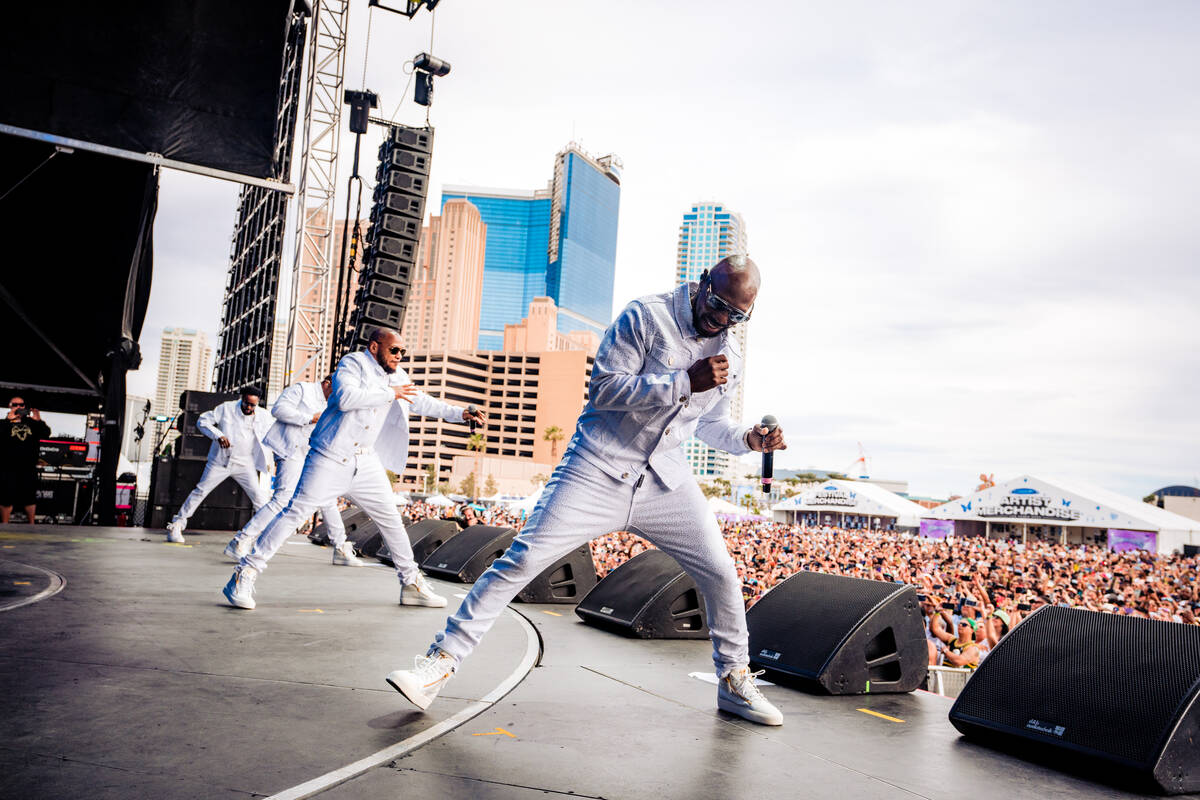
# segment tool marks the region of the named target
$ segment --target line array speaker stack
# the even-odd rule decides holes
[[[377,181],[359,284],[351,319],[347,345],[351,351],[365,345],[373,329],[383,327],[398,330],[402,327],[416,265],[417,250],[424,217],[433,142],[433,129],[394,125],[379,149],[380,161],[376,175]]]
[[[922,615],[914,588],[909,585],[800,571],[774,587],[747,612],[751,665],[767,669],[773,678],[782,677],[837,695],[912,691],[924,683],[928,669],[928,654]]]
[[[1200,792],[1200,650],[1200,627],[1047,605],[1020,623],[983,660],[952,707],[949,720],[963,734],[984,743],[1062,768],[1078,767],[1082,773],[1169,794]]]
[[[628,636],[649,639],[709,639],[704,599],[694,582],[671,556],[657,548],[643,552],[622,564],[603,578],[578,604],[575,611],[584,622]]]

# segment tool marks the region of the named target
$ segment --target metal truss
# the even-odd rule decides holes
[[[215,391],[231,391],[248,384],[256,384],[266,393],[269,380],[278,291],[286,226],[288,194],[261,186],[244,186],[239,199],[237,218],[231,246],[230,268],[225,292],[214,381]],[[301,63],[307,26],[304,15],[295,12],[290,19],[278,94],[273,165],[275,177],[285,179],[290,175],[298,107]]]
[[[332,296],[334,203],[343,96],[349,0],[314,0],[313,33],[308,56],[300,181],[298,190],[296,234],[289,309],[284,379],[285,385],[300,380],[321,380],[331,351],[334,300]]]

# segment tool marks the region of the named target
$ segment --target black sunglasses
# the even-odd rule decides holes
[[[706,304],[711,311],[724,312],[727,316],[729,326],[743,323],[750,319],[753,308],[749,311],[743,311],[737,308],[713,292],[707,270],[701,278],[705,282]]]
[[[27,405],[23,402],[10,402],[9,407],[12,408],[24,407]]]
[[[407,350],[403,347],[399,346],[392,346],[387,348],[389,353],[392,355],[398,354],[402,356],[406,355]]]

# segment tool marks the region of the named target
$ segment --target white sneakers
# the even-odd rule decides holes
[[[386,677],[387,682],[421,710],[426,710],[455,671],[456,663],[453,657],[440,650],[435,650],[433,655],[415,657],[413,670],[395,670]]]
[[[750,672],[747,666],[729,673],[718,681],[718,705],[720,709],[756,723],[773,726],[782,725],[783,719],[781,712],[763,696],[760,690],[754,683],[754,678],[764,672]]]
[[[235,561],[239,561],[253,550],[254,539],[239,532],[231,540],[224,549],[223,554],[227,557]]]
[[[223,590],[223,594],[229,603],[235,607],[249,610],[255,608],[256,604],[253,596],[255,581],[259,574],[257,570],[248,566],[239,566],[229,580]]]
[[[364,562],[355,555],[353,545],[348,541],[333,549],[332,564],[336,566],[345,566],[358,567],[365,566]]]
[[[433,592],[432,588],[428,583],[423,573],[418,572],[414,583],[404,585],[401,592],[399,605],[420,606],[438,608],[444,607],[448,604],[446,598]]]
[[[166,529],[167,533],[166,538],[166,542],[177,543],[184,543],[185,540],[183,534],[184,526],[182,522],[173,521],[168,524]]]

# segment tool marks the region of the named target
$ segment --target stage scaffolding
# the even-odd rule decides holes
[[[286,227],[288,194],[268,188],[246,185],[241,192],[231,248],[230,267],[225,292],[213,389],[220,392],[232,391],[249,384],[257,385],[264,393],[268,390],[276,317],[276,307]],[[276,177],[284,181],[290,176],[299,98],[300,75],[306,30],[305,16],[294,12],[291,17],[277,103],[274,163]],[[284,387],[272,387],[277,392]]]
[[[297,218],[286,346],[283,374],[285,384],[300,380],[319,381],[327,369],[332,346],[334,306],[333,287],[333,257],[334,204],[343,99],[349,0],[315,0],[313,16],[313,34],[307,61],[303,145],[297,205]]]

